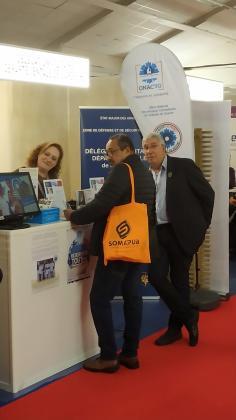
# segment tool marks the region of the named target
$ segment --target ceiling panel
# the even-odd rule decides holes
[[[201,28],[209,30],[213,32],[218,33],[227,37],[236,39],[236,9],[231,10],[227,9],[219,13],[215,16],[211,17],[208,21],[201,25],[200,26]]]
[[[43,5],[43,6],[52,8],[56,8],[65,3],[67,2],[64,0],[31,0],[31,1],[29,0],[29,2],[39,5]]]
[[[148,13],[156,13],[160,16],[164,17],[167,19],[174,19],[175,21],[182,22],[196,17],[202,14],[206,13],[214,7],[216,6],[211,5],[206,5],[199,2],[195,0],[178,0],[180,1],[167,0],[163,1],[159,0],[151,1],[139,0],[133,3],[130,7],[135,10],[137,10]]]
[[[93,67],[101,68],[101,75],[108,74],[116,68],[119,74],[119,64],[130,50],[136,46],[149,41],[160,42],[172,50],[184,66],[193,66],[226,62],[236,62],[236,0],[139,0],[135,1],[127,0],[0,0],[0,42],[58,51],[64,51],[79,55],[82,50],[83,55],[92,58]],[[212,74],[213,78],[221,77],[228,86],[236,84],[233,80],[232,76],[234,69],[220,69],[195,70],[203,76]]]
[[[21,45],[38,48],[43,48],[72,29],[76,28],[84,22],[100,12],[100,8],[95,6],[87,5],[83,2],[63,1],[47,1],[43,2],[31,1],[16,1],[10,0],[9,4],[0,0],[1,13],[0,16],[0,43],[11,43],[15,45]]]

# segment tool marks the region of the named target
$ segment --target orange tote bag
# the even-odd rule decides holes
[[[104,261],[104,265],[107,265],[107,262],[113,260],[120,260],[132,262],[146,263],[150,263],[149,238],[148,220],[147,209],[147,204],[135,202],[134,191],[134,177],[130,165],[123,163],[128,166],[131,184],[131,203],[113,207],[108,217],[103,239]]]

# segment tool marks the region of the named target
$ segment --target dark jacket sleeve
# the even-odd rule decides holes
[[[210,225],[213,211],[215,193],[208,181],[204,177],[202,172],[196,164],[190,159],[186,159],[186,166],[187,172],[186,170],[188,182],[195,195],[198,197],[207,225],[208,226]]]
[[[229,189],[234,188],[236,185],[235,171],[233,167],[229,167]]]
[[[229,216],[230,216],[236,211],[236,207],[234,205],[230,204],[229,207]]]
[[[128,168],[122,164],[117,164],[111,171],[110,175],[106,179],[103,186],[92,201],[85,206],[77,210],[72,213],[70,219],[72,223],[81,225],[90,223],[98,221],[108,215],[112,208],[117,205],[121,204],[122,196],[126,194],[129,191],[130,185],[128,181],[129,179]]]

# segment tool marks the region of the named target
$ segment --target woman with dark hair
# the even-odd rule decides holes
[[[45,193],[43,181],[49,179],[57,179],[61,168],[61,164],[63,156],[63,150],[61,146],[57,143],[46,143],[46,142],[37,146],[30,154],[27,160],[27,167],[38,167],[38,199],[45,198]]]

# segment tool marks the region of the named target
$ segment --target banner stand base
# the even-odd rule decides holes
[[[220,305],[221,297],[217,292],[211,290],[200,288],[196,290],[191,290],[190,295],[190,297],[191,305],[196,308],[200,311],[209,311],[215,309]]]

